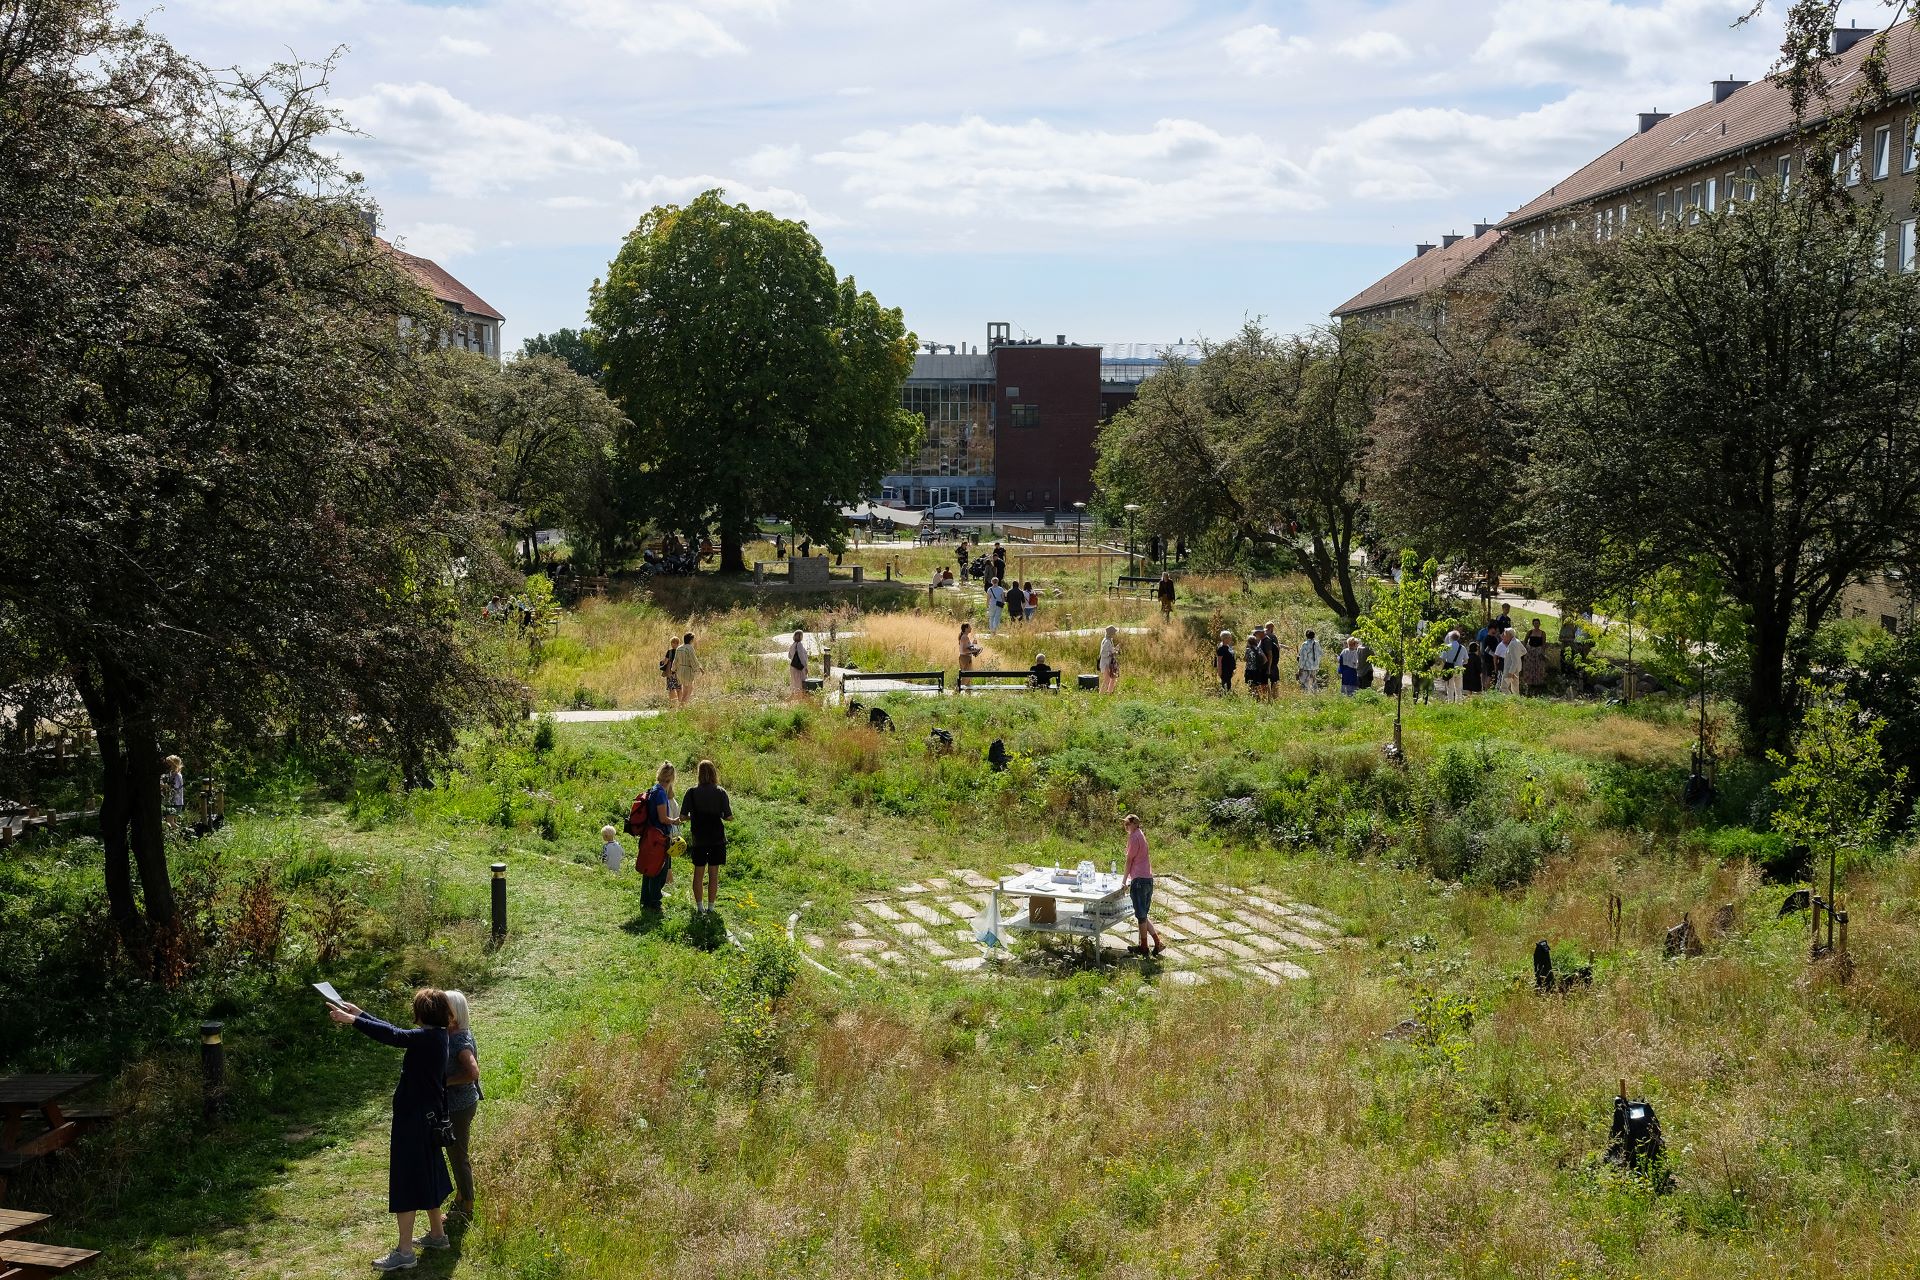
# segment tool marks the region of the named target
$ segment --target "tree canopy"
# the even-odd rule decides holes
[[[100,743],[108,907],[130,942],[166,944],[175,913],[164,853],[158,781],[163,740],[293,741],[389,755],[415,779],[468,715],[488,709],[504,688],[461,636],[461,581],[491,572],[492,522],[481,457],[420,377],[416,349],[437,332],[441,311],[366,230],[364,196],[326,151],[338,121],[322,104],[327,68],[287,64],[260,74],[212,73],[185,60],[140,28],[119,23],[106,0],[46,0],[0,26],[0,293],[0,634],[13,648],[0,672],[49,667],[77,687]],[[136,904],[130,853],[145,906]]]
[[[898,404],[915,346],[900,314],[836,275],[806,225],[726,202],[719,191],[708,191],[685,206],[660,206],[644,215],[594,289],[590,311],[608,390],[631,420],[620,444],[621,466],[638,490],[640,509],[656,524],[685,530],[719,528],[723,571],[743,570],[742,545],[761,513],[791,517],[796,531],[829,543],[842,537],[841,508],[876,490],[883,475],[908,452],[922,424]]]

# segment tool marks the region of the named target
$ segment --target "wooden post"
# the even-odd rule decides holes
[[[491,931],[493,939],[497,941],[504,938],[507,932],[507,907],[506,862],[491,863]]]
[[[215,1120],[224,1103],[226,1092],[226,1080],[224,1066],[224,1049],[222,1041],[223,1022],[208,1020],[200,1025],[201,1057],[203,1076],[203,1118],[208,1121]]]

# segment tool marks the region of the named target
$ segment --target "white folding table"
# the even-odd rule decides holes
[[[1112,873],[1097,873],[1083,886],[1075,873],[1055,868],[1042,867],[998,880],[993,890],[993,915],[1003,931],[1070,937],[1086,941],[1097,960],[1099,953],[1099,938],[1105,931],[1133,919],[1133,906],[1122,876]],[[1051,898],[1056,902],[1056,919],[1051,922],[1035,922],[1029,909],[1007,918],[1000,913],[1002,897]]]

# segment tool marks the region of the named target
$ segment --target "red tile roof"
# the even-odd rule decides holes
[[[1704,103],[1669,117],[1642,133],[1636,133],[1506,217],[1499,225],[1509,230],[1553,211],[1594,202],[1614,193],[1765,144],[1781,142],[1796,130],[1789,89],[1770,76],[1732,92],[1724,101]],[[1888,33],[1886,63],[1889,90],[1895,99],[1920,87],[1920,36],[1911,20],[1892,27]],[[1876,42],[1868,37],[1825,64],[1829,91],[1835,101],[1846,102],[1859,84],[1858,70]],[[1762,164],[1762,175],[1771,176],[1771,166]],[[1815,112],[1808,123],[1824,118]]]
[[[468,314],[504,322],[504,316],[443,268],[432,260],[405,252],[382,240],[381,244],[388,248],[411,275],[440,301]]]
[[[1490,229],[1477,236],[1464,237],[1453,244],[1418,255],[1331,312],[1337,318],[1410,301],[1444,284],[1484,257],[1505,238],[1499,229]]]

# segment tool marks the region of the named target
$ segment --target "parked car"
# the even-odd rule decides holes
[[[923,514],[940,519],[960,518],[965,516],[965,508],[957,502],[948,501],[926,508]]]

